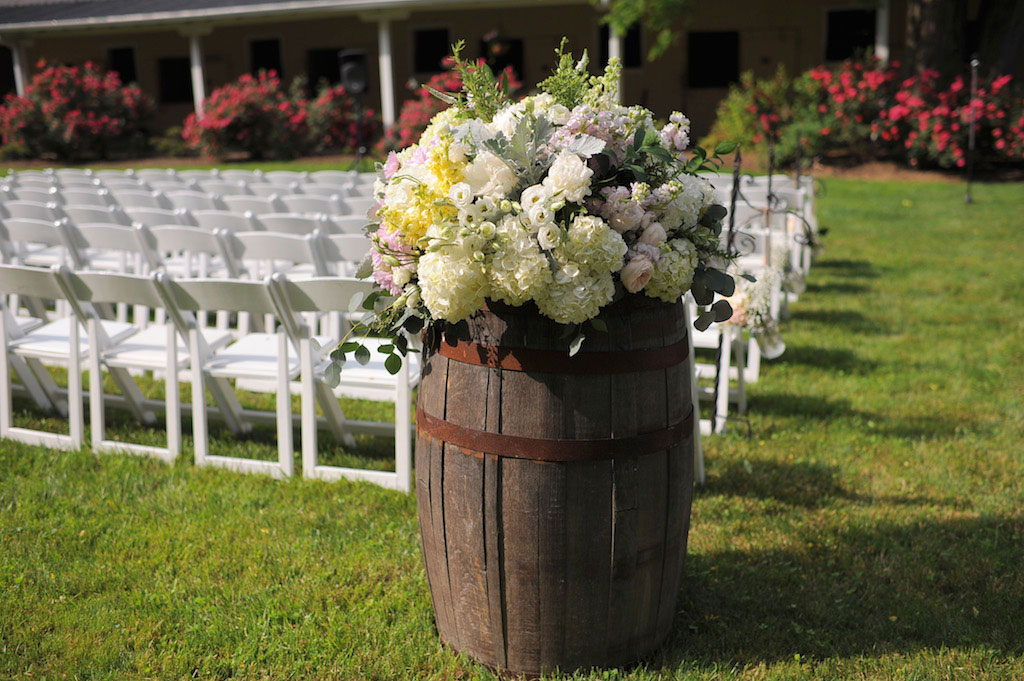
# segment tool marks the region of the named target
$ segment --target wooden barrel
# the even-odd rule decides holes
[[[590,331],[581,352],[570,359],[562,327],[540,316],[533,306],[514,308],[493,303],[459,327],[431,331],[425,338],[423,372],[417,404],[416,487],[422,545],[438,631],[443,643],[500,672],[533,676],[549,671],[629,664],[662,644],[672,625],[686,548],[693,483],[693,414],[684,312],[681,304],[667,304],[629,295],[601,312],[608,333]]]

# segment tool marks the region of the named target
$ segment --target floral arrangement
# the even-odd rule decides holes
[[[153,102],[134,84],[124,85],[116,72],[103,70],[91,61],[79,66],[50,65],[41,60],[23,98],[10,93],[0,107],[0,137],[5,155],[39,158],[50,154],[62,160],[105,157],[114,144],[141,137],[142,127],[154,108]]]
[[[696,320],[700,329],[733,314],[726,300],[714,301],[715,293],[731,295],[735,288],[719,238],[725,209],[714,203],[714,187],[695,173],[721,164],[717,154],[732,152],[734,145],[723,145],[710,156],[700,147],[689,153],[689,121],[677,112],[659,129],[647,108],[618,105],[619,64],[612,62],[601,77],[588,74],[586,53],[577,63],[562,44],[555,72],[540,84],[540,93],[512,103],[486,64],[463,63],[456,44],[454,63],[464,83],[462,93],[440,95],[450,106],[435,116],[416,144],[390,156],[381,167],[376,191],[381,205],[368,229],[373,246],[365,274],[371,274],[381,290],[357,304],[376,312],[361,331],[395,337],[394,352],[407,350],[401,331],[414,332],[433,322],[457,323],[481,309],[489,298],[514,306],[535,303],[538,313],[567,326],[571,354],[578,350],[585,337],[585,325],[599,315],[602,308],[625,295],[638,295],[673,303],[691,289],[698,303],[711,307]],[[368,352],[353,340],[339,346],[336,359],[351,351],[368,360]]]
[[[782,355],[785,349],[773,303],[773,296],[777,295],[780,286],[785,276],[786,265],[789,261],[789,249],[773,248],[770,264],[763,268],[758,268],[756,279],[748,271],[738,268],[733,271],[737,285],[734,294],[728,298],[734,314],[724,323],[748,330],[757,342],[766,359],[774,359]]]

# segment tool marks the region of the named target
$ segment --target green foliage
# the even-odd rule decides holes
[[[675,39],[679,21],[692,5],[692,0],[609,0],[591,0],[594,5],[603,8],[607,8],[607,13],[603,19],[617,35],[624,35],[634,24],[641,23],[654,36],[654,40],[648,51],[648,59],[652,61],[660,57]]]
[[[469,63],[460,56],[466,44],[461,40],[452,46],[452,57],[453,69],[462,80],[462,92],[452,94],[431,90],[432,94],[449,104],[457,105],[470,112],[473,116],[489,122],[498,111],[509,102],[508,94],[511,90],[508,70],[504,71],[498,78],[484,59]]]
[[[575,61],[571,52],[567,50],[568,39],[564,37],[556,51],[558,62],[550,77],[539,83],[538,87],[552,96],[558,103],[571,109],[583,103],[585,97],[591,86],[591,77],[587,69],[589,62],[588,54],[585,49],[579,61]]]

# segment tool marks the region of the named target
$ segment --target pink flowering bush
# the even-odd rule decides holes
[[[52,157],[62,161],[89,158],[105,158],[115,146],[136,143],[140,140],[144,123],[154,108],[152,100],[135,85],[123,85],[117,72],[104,71],[91,61],[79,66],[50,65],[41,60],[24,96],[9,94],[0,107],[0,135],[5,155],[37,158]]]
[[[215,89],[204,102],[201,118],[192,113],[186,118],[182,135],[190,146],[207,156],[221,158],[233,151],[243,151],[253,159],[272,158],[293,158],[308,150],[310,140],[307,101],[301,94],[302,82],[297,80],[286,90],[274,71],[261,71],[256,77],[246,74],[234,82]]]
[[[337,85],[322,88],[316,98],[309,103],[309,128],[312,146],[318,150],[335,150],[348,151],[356,149],[358,139],[368,148],[380,135],[382,126],[375,110],[371,108],[363,108],[357,117],[354,99],[348,95],[344,87]]]
[[[789,82],[782,73],[772,80],[757,80],[747,73],[719,107],[717,120],[705,147],[720,139],[738,139],[752,146],[763,146],[766,136],[775,135],[777,160],[785,161],[794,157],[798,146],[805,155],[818,155],[833,151],[851,153],[860,158],[895,158],[916,166],[961,167],[965,166],[971,118],[975,120],[976,148],[980,160],[992,162],[1024,161],[1024,96],[1008,74],[980,81],[976,97],[971,100],[969,84],[961,75],[945,83],[938,72],[927,70],[906,78],[899,77],[899,63],[885,65],[871,58],[861,61],[847,61],[835,67],[818,66]]]

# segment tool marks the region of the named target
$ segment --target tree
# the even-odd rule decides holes
[[[677,23],[690,7],[693,0],[590,0],[597,6],[608,10],[603,20],[616,35],[624,36],[631,26],[639,22],[655,36],[653,43],[648,52],[648,59],[653,60],[657,58],[669,47],[677,33]]]

